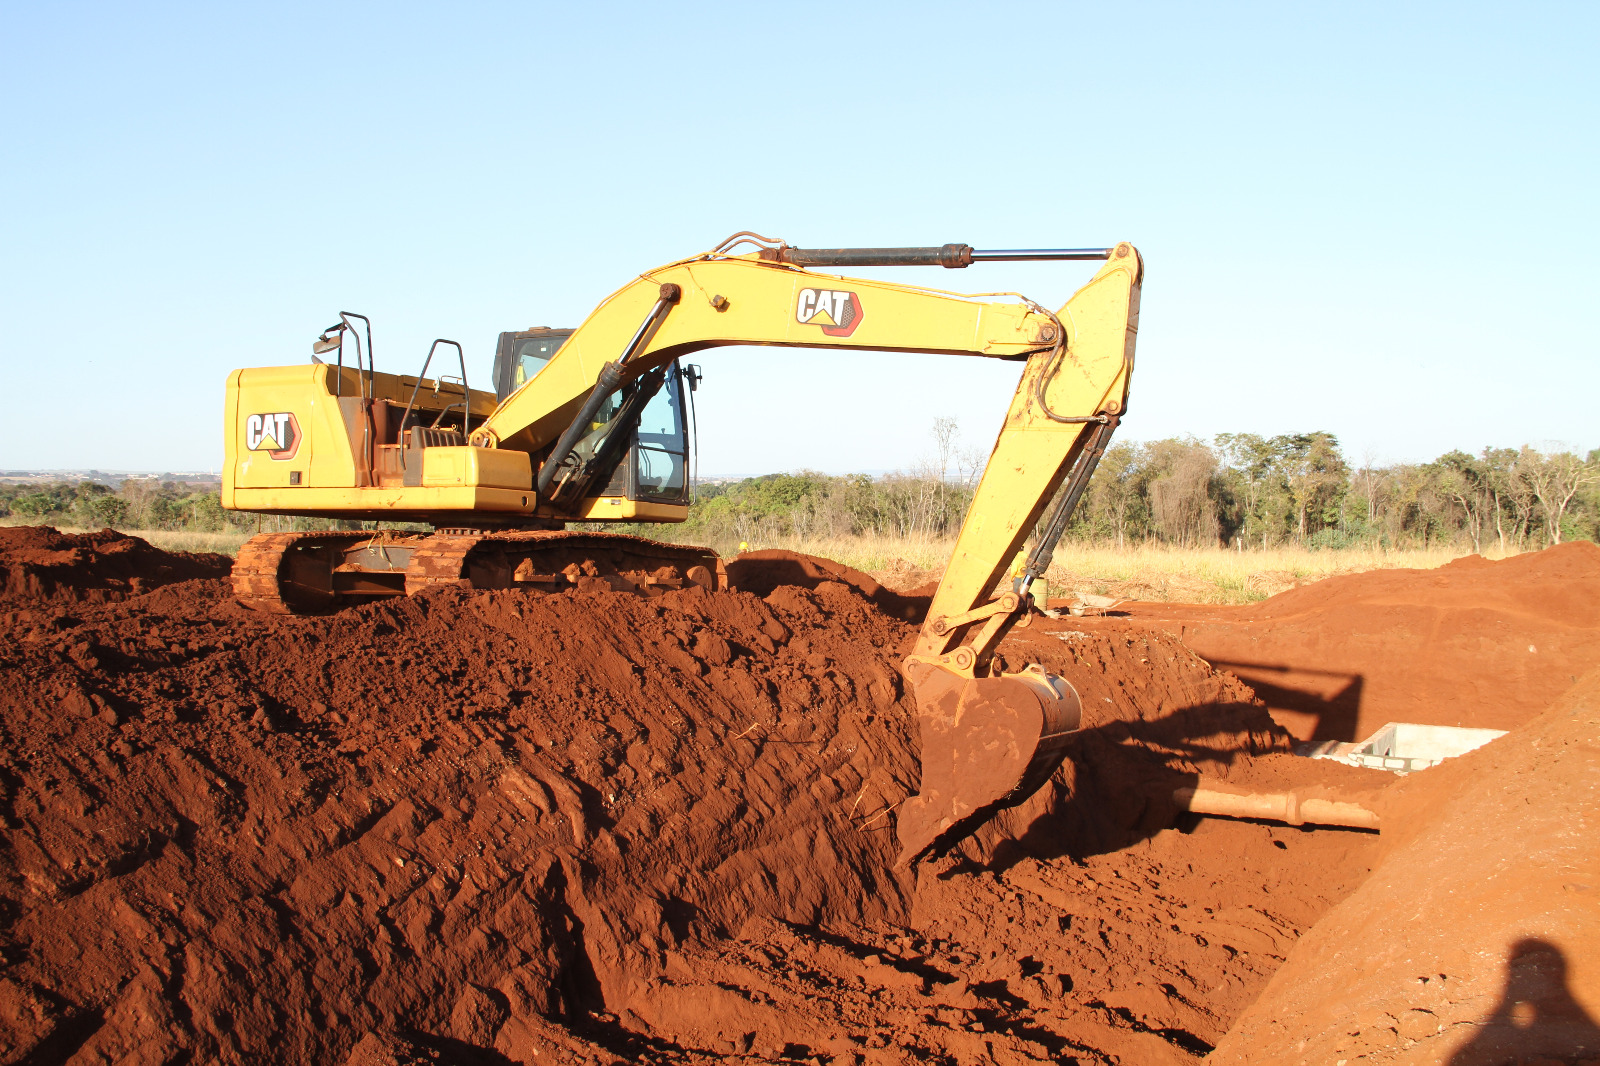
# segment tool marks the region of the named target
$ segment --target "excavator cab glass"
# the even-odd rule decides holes
[[[689,483],[689,441],[684,409],[685,402],[680,365],[675,361],[667,367],[660,387],[644,406],[625,459],[618,464],[600,495],[623,496],[632,500],[672,503],[687,502]],[[621,397],[620,392],[607,400],[596,415],[596,430],[610,421],[620,408]]]
[[[498,340],[494,368],[494,379],[497,398],[503,400],[538,374],[574,331],[540,327],[524,331],[501,333]]]
[[[662,387],[646,406],[637,430],[633,452],[634,482],[631,497],[675,501],[683,497],[687,489],[688,447],[679,369],[676,361],[670,368]]]
[[[660,385],[646,402],[627,404],[630,420],[637,419],[630,434],[607,444],[607,427],[623,411],[631,386],[609,396],[596,412],[586,434],[573,449],[575,453],[601,465],[587,489],[578,489],[579,495],[596,495],[662,503],[687,503],[689,492],[689,438],[685,416],[684,372],[675,360],[659,377]],[[575,330],[540,327],[499,334],[494,365],[495,392],[501,402],[538,375]],[[603,489],[595,494],[594,487],[606,479]]]

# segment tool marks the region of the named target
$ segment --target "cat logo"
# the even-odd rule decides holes
[[[832,337],[850,337],[862,321],[863,310],[859,296],[851,291],[806,288],[799,291],[796,318],[800,323],[819,325],[825,335]]]
[[[247,417],[245,443],[249,451],[266,451],[273,460],[289,460],[295,458],[301,438],[301,431],[294,413],[251,414]]]

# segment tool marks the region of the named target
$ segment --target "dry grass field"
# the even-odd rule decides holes
[[[1079,592],[1113,595],[1121,598],[1177,602],[1228,604],[1254,602],[1293,587],[1334,575],[1396,568],[1433,569],[1470,553],[1459,549],[1419,549],[1400,551],[1366,548],[1309,550],[1295,546],[1268,550],[1180,549],[1148,544],[1126,548],[1072,544],[1058,548],[1050,574],[1051,595]]]
[[[1255,602],[1292,587],[1333,575],[1396,568],[1432,569],[1469,553],[1459,549],[1387,551],[1377,548],[1310,550],[1296,547],[1240,551],[1222,548],[1184,549],[1145,543],[1124,547],[1067,542],[1058,547],[1047,580],[1051,597],[1083,593],[1168,602],[1231,604]],[[750,548],[782,548],[831,558],[873,574],[886,583],[903,587],[939,577],[954,545],[953,539],[916,539],[865,536],[842,538],[783,538],[771,543],[751,543]]]
[[[1050,597],[1083,593],[1168,602],[1231,604],[1255,602],[1291,587],[1334,575],[1390,568],[1432,569],[1468,553],[1459,549],[1387,551],[1376,548],[1313,550],[1290,547],[1269,550],[1183,549],[1150,544],[1119,547],[1068,542],[1059,547],[1047,578]],[[830,558],[875,575],[887,584],[908,587],[938,578],[953,547],[953,539],[922,539],[882,536],[828,538],[786,538],[749,544],[751,549],[782,548]],[[124,530],[165,550],[235,554],[251,533]],[[739,551],[735,543],[714,545],[726,557]],[[0,524],[21,524],[13,519]],[[63,531],[83,531],[63,526]]]
[[[147,530],[124,531],[139,537],[164,550],[191,552],[213,552],[236,556],[239,549],[253,534],[241,532],[202,532]]]

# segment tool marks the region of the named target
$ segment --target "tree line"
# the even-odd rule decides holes
[[[1081,534],[1124,542],[1130,537],[1181,545],[1332,548],[1369,545],[1389,548],[1457,546],[1479,552],[1491,547],[1506,551],[1546,546],[1571,539],[1600,539],[1600,449],[1583,456],[1565,449],[1487,448],[1474,455],[1456,449],[1428,463],[1350,464],[1332,433],[1315,432],[1289,435],[1221,434],[1211,441],[1171,440],[1114,446],[1101,464],[1078,522]]]
[[[46,484],[0,484],[0,515],[22,522],[94,528],[110,527],[119,529],[208,532],[255,529],[256,515],[226,511],[220,506],[220,492],[203,485],[194,486],[182,481],[143,479],[124,480],[117,489],[101,481],[87,480]]]
[[[1073,539],[1119,545],[1151,542],[1181,547],[1306,548],[1455,546],[1476,552],[1525,550],[1576,539],[1600,541],[1600,449],[1583,456],[1567,450],[1487,448],[1475,455],[1456,450],[1427,463],[1350,464],[1333,433],[1314,432],[1282,435],[1222,434],[1210,441],[1186,439],[1115,443],[1107,450],[1067,532]],[[975,490],[983,462],[945,447],[917,470],[876,478],[792,472],[701,487],[684,532],[685,539],[759,541],[796,537],[874,534],[907,537],[942,537],[956,534]]]
[[[1472,551],[1516,551],[1579,539],[1600,541],[1600,448],[1585,455],[1562,449],[1487,448],[1476,454],[1456,450],[1427,463],[1350,464],[1333,433],[1282,435],[1222,434],[1207,442],[1195,438],[1116,443],[1108,449],[1067,531],[1078,540],[1116,544],[1157,543],[1181,547],[1305,548],[1453,546]],[[688,520],[671,536],[717,545],[873,535],[936,540],[958,532],[988,454],[960,447],[954,419],[938,419],[934,426],[935,454],[912,470],[877,477],[799,472],[698,484]],[[139,478],[115,488],[95,481],[0,486],[0,515],[23,521],[92,527],[200,531],[255,531],[260,523],[254,514],[223,511],[217,492],[209,487]],[[273,528],[317,528],[332,523],[282,519]],[[662,535],[660,526],[640,526],[638,533]]]

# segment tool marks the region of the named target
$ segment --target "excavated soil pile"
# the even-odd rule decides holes
[[[0,609],[37,601],[98,602],[118,600],[174,582],[226,576],[233,561],[220,554],[173,554],[156,549],[143,540],[109,529],[79,534],[62,533],[51,527],[0,527]]]
[[[221,580],[182,582],[114,604],[33,603],[0,636],[0,774],[6,785],[0,879],[0,1062],[431,1062],[794,1061],[879,1062],[1184,1062],[1205,1051],[1256,996],[1298,935],[1360,882],[1377,837],[1185,819],[1172,831],[1171,787],[1204,775],[1238,783],[1369,785],[1368,773],[1293,760],[1284,734],[1243,686],[1163,635],[1127,625],[1094,633],[1022,630],[1005,652],[1070,673],[1084,695],[1086,728],[1062,772],[1041,794],[955,854],[910,873],[895,870],[894,809],[916,783],[913,710],[895,669],[915,632],[852,583],[804,574],[765,593],[686,590],[650,600],[619,594],[434,591],[311,620],[260,615],[235,605]]]
[[[1512,729],[1542,712],[1587,670],[1600,664],[1600,546],[1581,541],[1493,562],[1474,555],[1433,570],[1383,570],[1326,579],[1244,607],[1214,607],[1142,603],[1123,608],[1136,619],[1172,633],[1205,658],[1245,680],[1299,739],[1361,740],[1389,722]]]
[[[586,1019],[586,1009],[625,996],[664,948],[697,929],[737,928],[751,913],[809,925],[837,913],[877,918],[904,910],[906,886],[889,871],[890,834],[860,832],[846,816],[869,766],[880,776],[862,802],[881,807],[878,789],[904,791],[913,776],[909,715],[889,661],[902,632],[842,585],[757,597],[687,590],[652,601],[611,593],[551,597],[449,591],[318,619],[276,619],[244,611],[214,581],[170,587],[122,606],[38,613],[27,639],[4,642],[4,768],[12,787],[7,884],[13,987],[37,1019],[31,1040],[81,1046],[80,1055],[337,1061],[367,1029],[402,1026],[515,1049],[543,1042],[544,1018]]]
[[[892,617],[918,624],[923,620],[937,585],[917,587],[904,594],[882,584],[870,575],[832,560],[800,554],[780,549],[765,549],[742,553],[728,564],[728,576],[731,586],[763,597],[783,586],[814,588],[822,582],[840,582],[853,588],[882,612]]]
[[[1505,1063],[1600,1063],[1600,852],[1595,835],[1600,808],[1600,669],[1587,673],[1543,714],[1479,750],[1407,779],[1386,795],[1382,861],[1373,874],[1293,948],[1287,962],[1217,1050],[1216,1060],[1229,1064],[1324,1062],[1498,1066]]]

